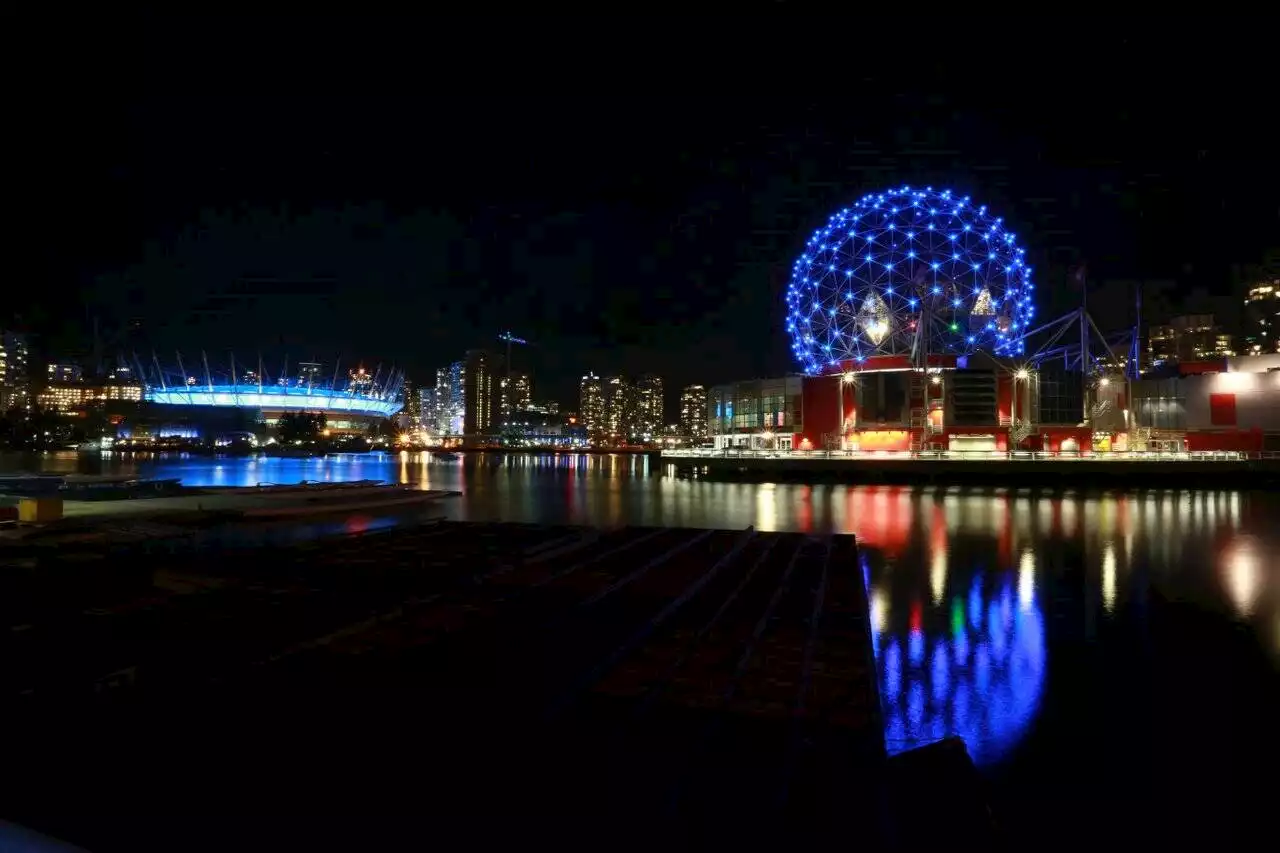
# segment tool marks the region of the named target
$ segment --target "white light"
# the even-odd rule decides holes
[[[1029,372],[1024,368],[1018,370],[1015,375],[1017,379],[1021,380],[1025,380],[1029,378]]]

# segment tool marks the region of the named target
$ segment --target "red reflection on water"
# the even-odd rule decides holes
[[[344,532],[353,534],[366,532],[370,527],[373,520],[370,516],[356,515],[347,519],[343,526]]]
[[[913,601],[910,607],[909,622],[911,632],[920,632],[922,629],[922,605],[918,599]]]
[[[935,503],[932,507],[931,512],[929,536],[931,550],[937,552],[946,551],[948,544],[948,538],[946,512],[943,506]]]
[[[846,493],[846,506],[845,529],[853,531],[861,543],[878,549],[891,556],[897,556],[904,551],[911,535],[913,523],[910,504],[903,499],[905,491],[902,486],[884,487],[870,487],[849,489]]]
[[[813,527],[812,487],[808,486],[802,487],[796,515],[796,521],[799,531],[807,533],[812,531]]]
[[[999,500],[997,515],[997,553],[1001,565],[1011,565],[1013,551],[1011,513],[1011,498],[1007,492]]]

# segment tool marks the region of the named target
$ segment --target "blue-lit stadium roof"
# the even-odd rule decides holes
[[[390,417],[402,409],[402,400],[397,392],[336,391],[325,388],[302,386],[275,386],[214,384],[210,385],[147,388],[146,399],[157,404],[182,406],[255,408],[272,410],[335,413],[364,416]]]

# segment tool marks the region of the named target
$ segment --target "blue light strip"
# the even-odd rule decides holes
[[[296,411],[337,412],[373,416],[390,417],[402,409],[402,400],[374,395],[360,395],[336,394],[327,389],[300,387],[279,387],[271,391],[257,391],[258,386],[230,385],[215,385],[202,387],[192,386],[169,389],[148,389],[146,399],[153,403],[178,406],[239,407]]]

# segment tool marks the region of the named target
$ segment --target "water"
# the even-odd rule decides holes
[[[48,455],[35,462],[45,471],[88,471],[182,478],[189,485],[236,485],[372,478],[461,491],[462,497],[443,506],[452,518],[603,524],[673,525],[855,533],[864,547],[862,570],[868,586],[888,745],[897,752],[950,735],[961,736],[983,771],[1002,820],[1041,847],[1076,841],[1102,847],[1165,836],[1180,843],[1201,832],[1206,843],[1230,847],[1233,831],[1244,839],[1246,822],[1266,816],[1280,714],[1276,674],[1280,658],[1280,496],[1236,491],[1169,490],[1096,493],[1021,490],[722,483],[665,476],[643,456],[474,456],[444,461],[426,454],[336,456],[318,459],[83,457]]]

